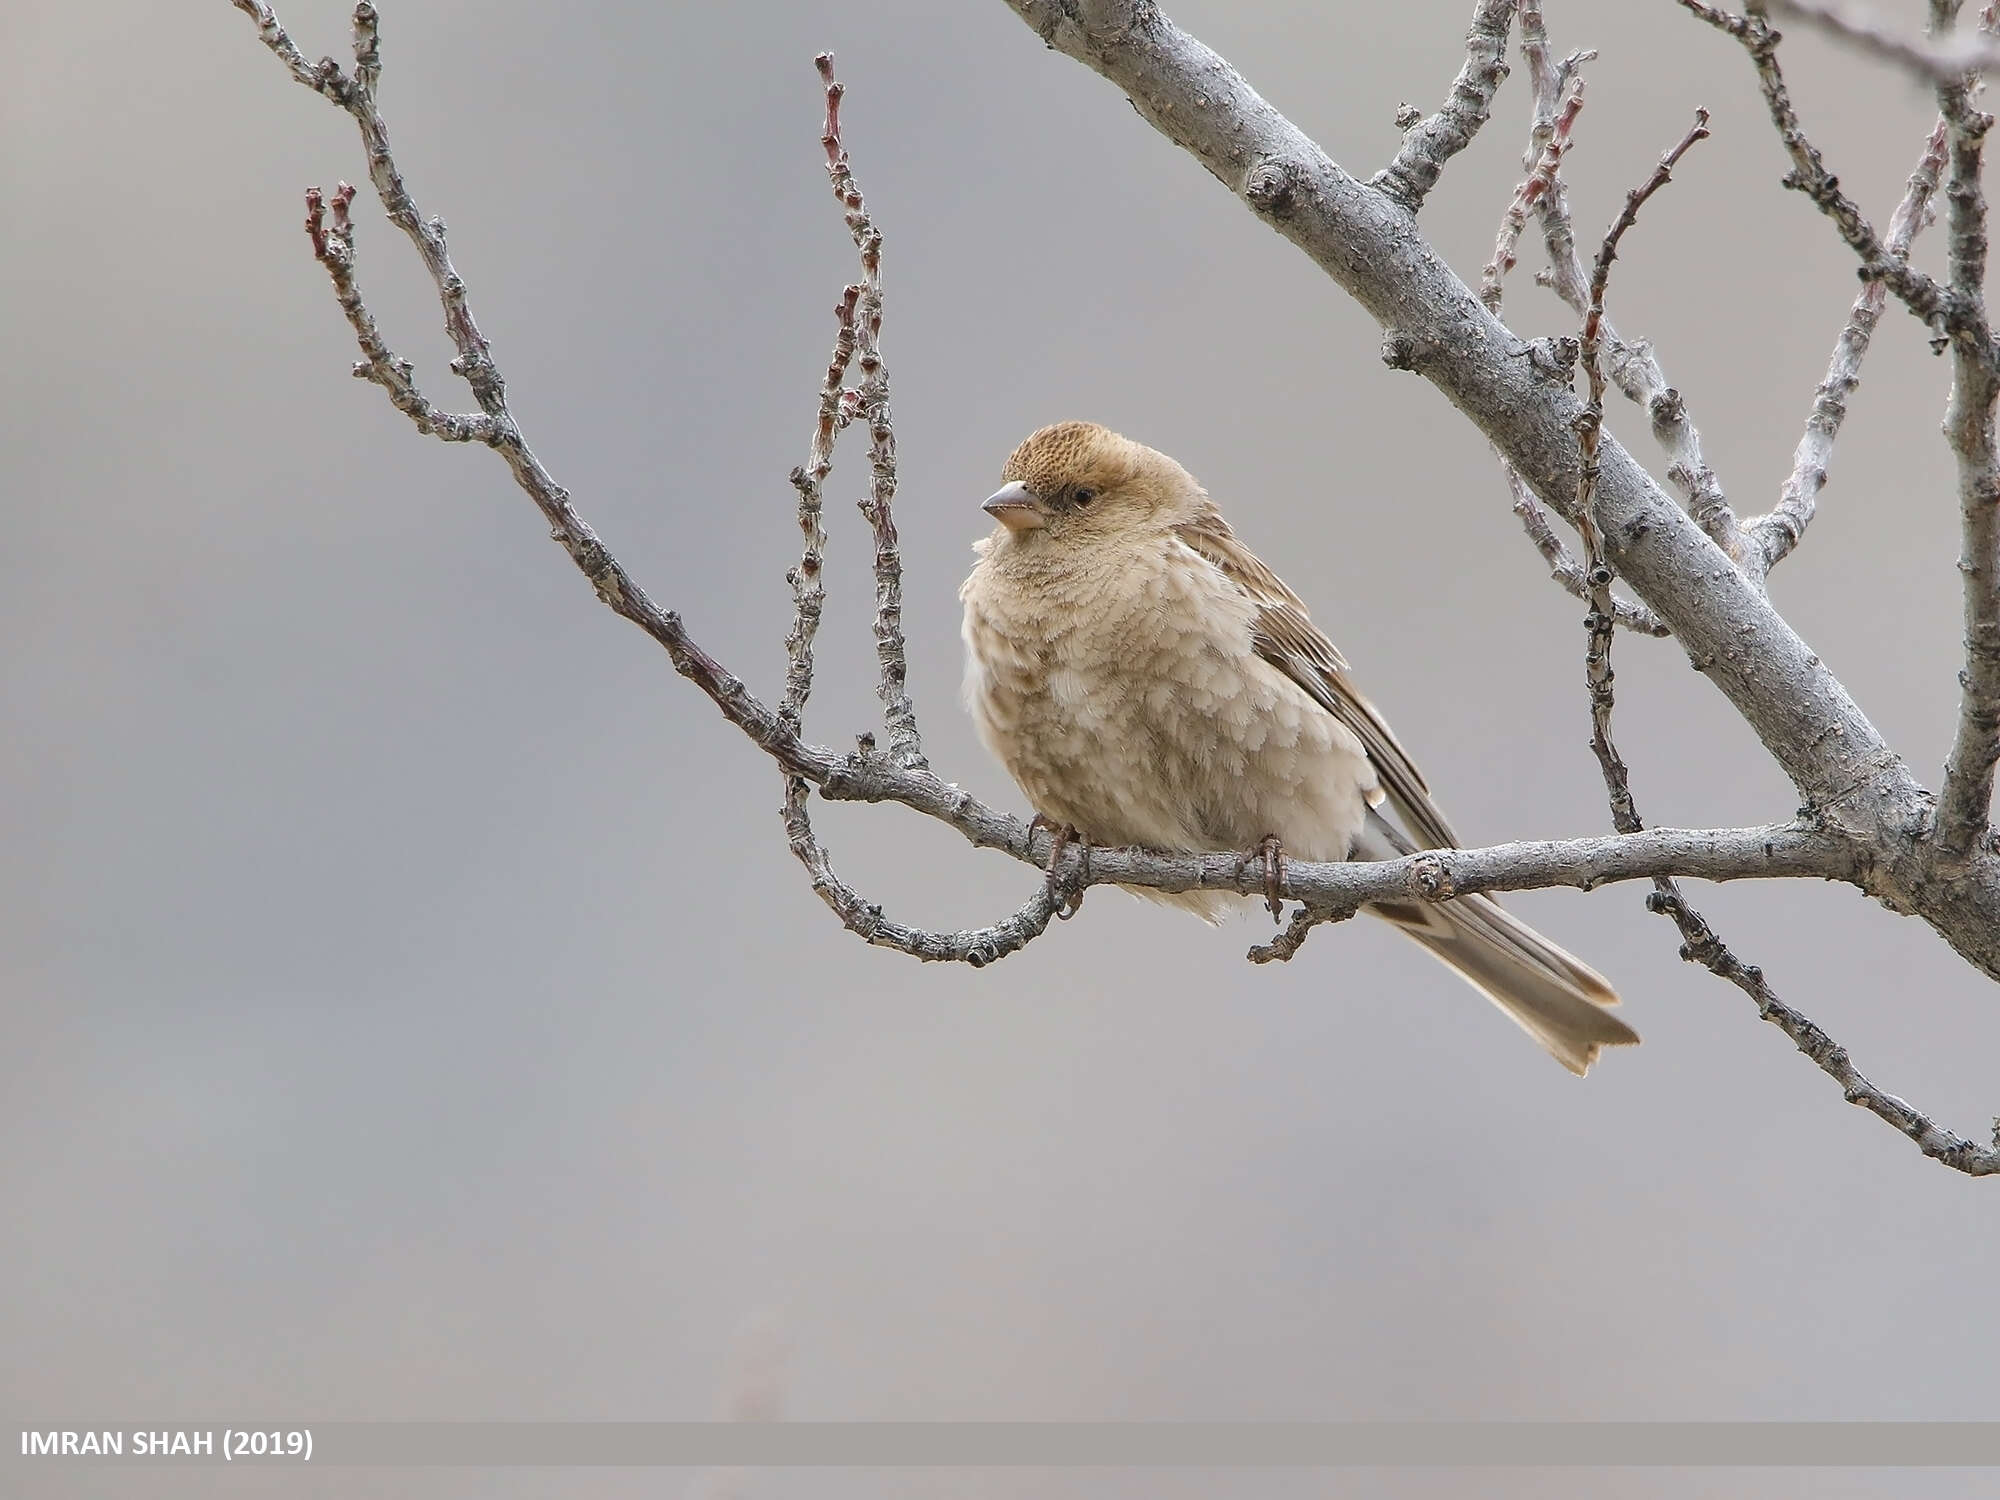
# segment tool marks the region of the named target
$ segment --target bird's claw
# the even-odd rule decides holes
[[[1284,860],[1281,840],[1275,835],[1267,835],[1254,847],[1238,858],[1235,869],[1236,882],[1241,888],[1251,861],[1262,860],[1265,903],[1275,922],[1282,921],[1283,913],[1282,888]]]
[[[1050,832],[1054,841],[1045,872],[1050,895],[1060,901],[1056,914],[1060,920],[1069,920],[1080,911],[1090,876],[1090,844],[1073,825],[1054,823],[1038,812],[1030,822],[1030,838],[1038,828]],[[1064,880],[1059,872],[1063,856],[1073,843],[1079,848],[1081,864],[1078,881],[1073,884]]]

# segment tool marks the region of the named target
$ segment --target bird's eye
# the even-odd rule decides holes
[[[1073,498],[1074,504],[1081,507],[1090,505],[1097,497],[1098,492],[1094,489],[1089,487],[1079,487],[1074,493]]]

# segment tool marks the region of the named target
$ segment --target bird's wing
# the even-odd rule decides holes
[[[1311,621],[1304,604],[1267,565],[1237,539],[1219,513],[1207,506],[1200,515],[1174,528],[1179,539],[1244,593],[1256,607],[1252,642],[1259,655],[1294,681],[1360,738],[1392,803],[1420,847],[1456,847],[1460,841],[1432,799],[1422,775],[1381,716],[1352,684],[1348,663],[1331,641]]]

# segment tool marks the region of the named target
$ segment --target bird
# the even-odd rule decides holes
[[[1462,846],[1413,760],[1353,681],[1348,663],[1292,590],[1236,536],[1201,484],[1172,457],[1092,422],[1064,421],[1037,429],[1014,449],[984,510],[995,520],[962,587],[966,706],[985,745],[1020,787],[1041,822],[1099,846],[1138,846],[1175,853],[1264,850],[1267,875],[1281,851],[1305,860],[1391,859],[1424,849]],[[1638,1033],[1608,1010],[1619,998],[1605,978],[1480,893],[1445,902],[1379,901],[1363,909],[1389,921],[1473,985],[1573,1074],[1584,1075],[1603,1047],[1638,1043]],[[1170,893],[1135,887],[1133,893],[1190,910],[1214,922],[1241,908],[1242,895],[1212,889]]]

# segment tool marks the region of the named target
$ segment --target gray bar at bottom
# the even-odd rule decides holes
[[[1444,1422],[1248,1423],[1008,1422],[786,1423],[329,1423],[308,1427],[295,1421],[266,1424],[264,1431],[311,1431],[311,1466],[458,1467],[558,1466],[793,1467],[1504,1466],[1508,1467],[1687,1466],[1912,1467],[2000,1465],[2000,1422]],[[12,1457],[22,1467],[86,1463],[169,1465],[223,1463],[221,1456],[133,1458]],[[301,1467],[297,1457],[234,1460]],[[127,1424],[126,1431],[173,1429],[175,1423]]]

